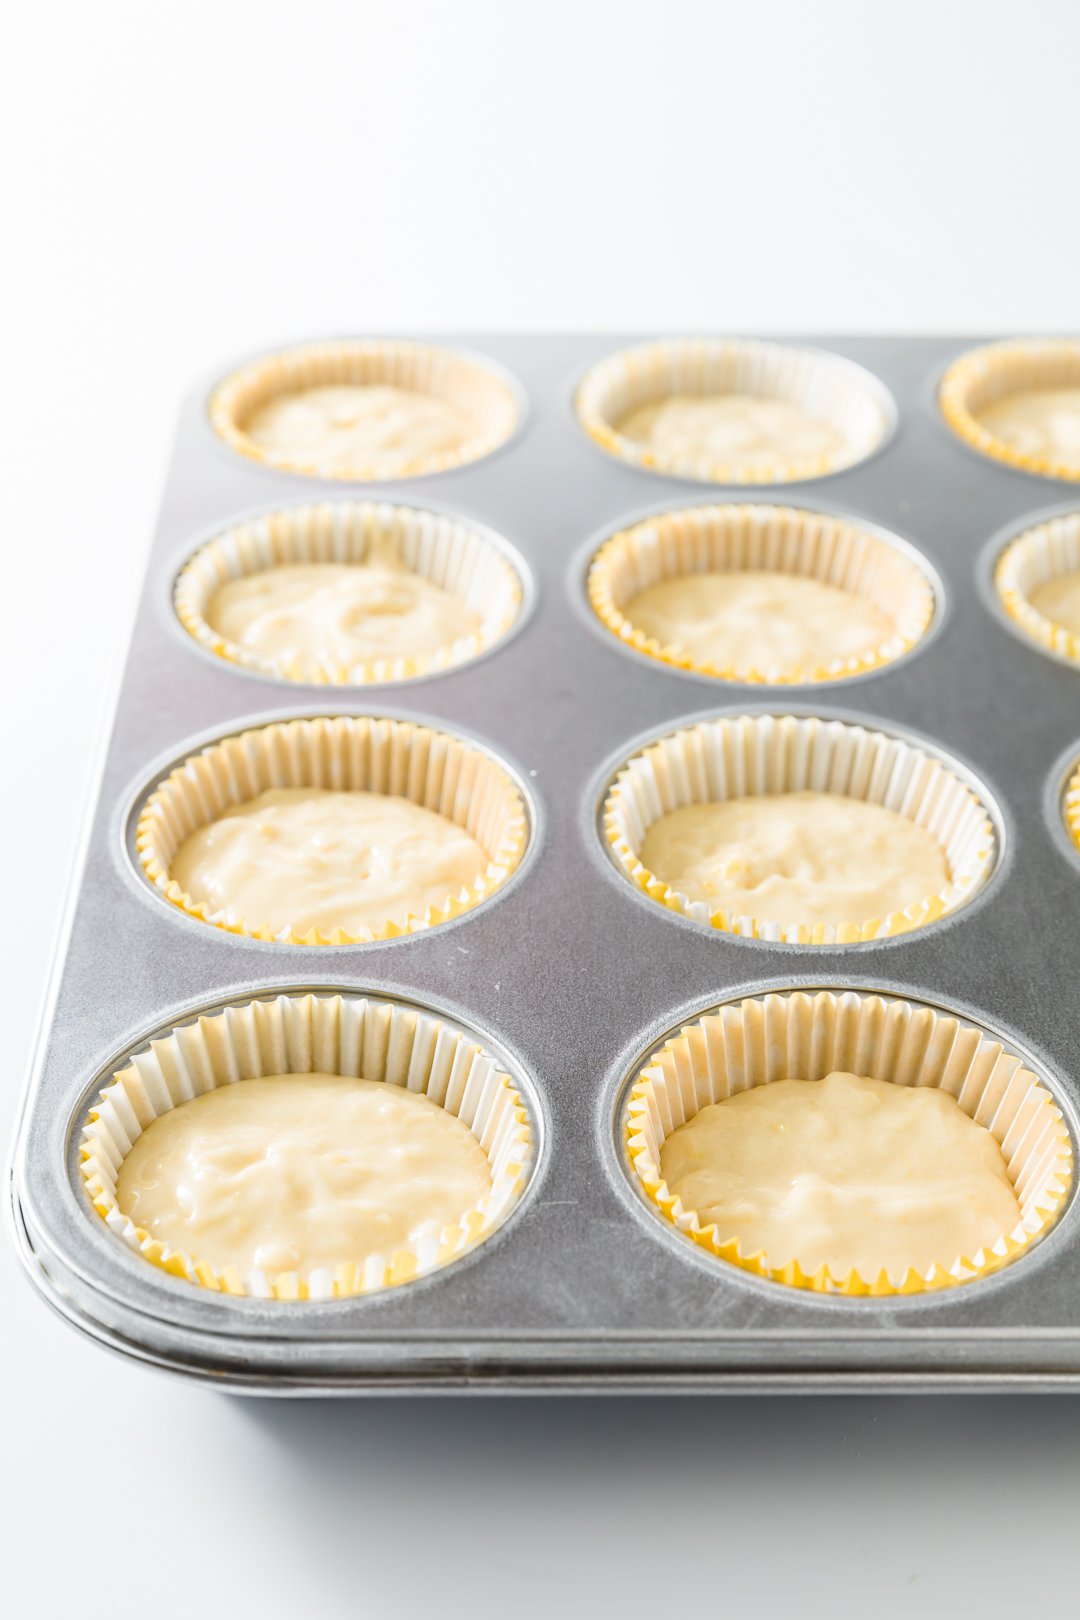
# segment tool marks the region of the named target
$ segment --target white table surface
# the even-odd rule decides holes
[[[1077,327],[1077,7],[1064,3],[759,4],[431,3],[193,1],[174,7],[103,2],[23,7],[0,57],[0,132],[8,164],[0,429],[5,575],[0,601],[6,755],[3,972],[7,1051],[0,1106],[6,1132],[14,1116],[103,718],[126,638],[179,395],[206,366],[265,344],[320,332],[485,329],[1053,330]],[[7,1245],[1,1250],[5,1592],[19,1618],[65,1614],[327,1616],[588,1613],[597,1605],[781,1613],[793,1605],[881,1616],[1068,1611],[1080,1489],[1080,1400],[255,1402],[226,1399],[109,1359],[50,1316],[24,1283]]]

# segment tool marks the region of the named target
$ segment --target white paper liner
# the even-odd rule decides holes
[[[852,1295],[908,1294],[951,1286],[990,1272],[1015,1257],[1059,1216],[1071,1181],[1072,1153],[1069,1130],[1045,1083],[999,1041],[957,1017],[916,1002],[847,990],[764,995],[729,1004],[685,1026],[644,1066],[630,1089],[623,1121],[631,1172],[664,1219],[706,1250],[746,1270],[798,1288]],[[737,1240],[702,1222],[669,1189],[660,1172],[660,1150],[666,1138],[705,1107],[741,1091],[786,1078],[815,1081],[837,1070],[902,1085],[938,1087],[952,1096],[967,1115],[990,1131],[1001,1148],[1022,1215],[1016,1227],[973,1255],[944,1254],[930,1270],[863,1278],[857,1271],[834,1277],[825,1266],[808,1273],[796,1262],[774,1266],[766,1253],[744,1254]]]
[[[770,685],[822,683],[868,672],[903,656],[926,634],[935,613],[935,592],[928,575],[906,554],[885,539],[847,520],[811,511],[771,505],[730,504],[673,510],[647,519],[610,537],[597,551],[589,570],[588,593],[593,611],[610,632],[635,650],[668,665],[727,680]],[[895,627],[883,642],[851,656],[838,657],[823,643],[818,664],[794,670],[714,664],[695,659],[678,645],[663,645],[630,622],[624,610],[638,592],[665,580],[699,573],[768,571],[811,579],[872,602]]]
[[[290,348],[257,359],[225,378],[214,390],[209,407],[210,424],[225,443],[239,453],[270,467],[307,476],[357,482],[424,475],[475,462],[504,444],[516,430],[522,413],[515,391],[492,367],[456,351],[418,342],[380,339],[343,339]],[[305,388],[336,385],[391,386],[434,396],[461,411],[475,426],[474,437],[452,450],[419,456],[411,464],[359,465],[348,469],[255,444],[244,429],[256,410],[279,394]]]
[[[1045,616],[1030,601],[1031,593],[1040,586],[1068,574],[1080,572],[1080,512],[1054,518],[1030,528],[1013,539],[1001,554],[994,571],[995,588],[1006,613],[1039,646],[1080,665],[1080,636]]]
[[[165,1271],[211,1290],[291,1301],[340,1299],[397,1285],[445,1266],[482,1242],[505,1219],[525,1188],[531,1169],[531,1136],[527,1109],[511,1080],[479,1046],[432,1014],[389,1001],[342,994],[282,993],[201,1016],[152,1042],[109,1079],[89,1113],[80,1142],[81,1172],[90,1201],[109,1227],[134,1250]],[[307,1279],[295,1271],[270,1275],[258,1269],[242,1276],[233,1267],[217,1271],[200,1258],[172,1248],[136,1226],[116,1205],[116,1184],[121,1165],[144,1130],[158,1117],[202,1094],[237,1081],[281,1074],[322,1072],[383,1082],[423,1095],[466,1124],[488,1158],[492,1184],[482,1200],[452,1226],[414,1246],[313,1272]]]
[[[200,548],[179,573],[174,590],[175,611],[185,629],[201,646],[232,663],[279,679],[329,685],[360,685],[422,677],[463,664],[485,652],[506,634],[520,611],[523,587],[515,570],[491,540],[466,522],[430,511],[381,503],[340,501],[279,509],[235,525]],[[345,664],[329,658],[270,659],[227,639],[207,622],[206,614],[214,594],[228,583],[277,567],[313,564],[361,565],[373,559],[394,562],[459,599],[479,617],[479,628],[436,650]]]
[[[522,859],[528,839],[528,822],[522,798],[509,774],[483,750],[454,736],[406,721],[347,716],[336,716],[271,723],[212,743],[177,766],[148,798],[140,813],[135,840],[137,859],[149,883],[188,915],[231,932],[288,944],[326,945],[381,940],[434,927],[477,906],[503,885]],[[170,875],[171,862],[185,838],[232,807],[271,789],[304,787],[380,793],[404,798],[444,816],[468,832],[488,855],[488,865],[472,882],[422,914],[358,934],[284,931],[274,934],[259,919],[239,917],[230,910],[213,911],[187,894]]]
[[[1080,386],[1080,343],[1062,338],[1009,341],[985,345],[963,355],[949,367],[940,385],[939,404],[946,422],[961,439],[985,455],[1035,475],[1080,482],[1080,460],[1062,461],[1052,456],[1020,450],[995,435],[977,419],[977,413],[994,401],[1012,393],[1031,389]]]
[[[688,338],[651,342],[613,354],[591,369],[577,388],[576,412],[587,435],[613,456],[647,469],[706,482],[737,484],[777,483],[819,477],[864,460],[882,444],[892,425],[884,387],[854,364],[822,351],[752,340]],[[811,417],[832,427],[843,440],[843,448],[832,453],[779,459],[749,467],[723,464],[706,457],[659,451],[624,436],[618,427],[632,411],[674,395],[697,395],[746,394],[790,403]]]
[[[750,938],[807,945],[848,944],[910,932],[958,909],[976,894],[994,868],[998,844],[989,812],[966,782],[936,756],[910,742],[846,722],[792,716],[746,715],[705,721],[665,736],[631,757],[619,771],[605,801],[602,816],[603,833],[622,872],[655,902],[714,929]],[[894,811],[935,836],[943,848],[951,878],[939,893],[915,898],[907,908],[880,918],[837,919],[831,923],[781,923],[728,912],[678,892],[643,865],[640,854],[648,829],[661,818],[687,805],[804,791],[842,795]]]

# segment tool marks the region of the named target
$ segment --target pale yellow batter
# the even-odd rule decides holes
[[[1029,594],[1029,600],[1032,606],[1049,620],[1075,634],[1080,635],[1080,572],[1073,572],[1048,581],[1034,588]]]
[[[715,1222],[720,1238],[738,1238],[745,1257],[763,1251],[774,1268],[796,1260],[809,1273],[826,1263],[836,1279],[855,1268],[868,1281],[885,1271],[898,1282],[911,1266],[921,1272],[968,1258],[1016,1227],[1021,1213],[999,1145],[989,1131],[969,1118],[950,1095],[933,1087],[907,1087],[838,1071],[817,1082],[787,1079],[742,1092],[704,1109],[665,1140],[660,1157],[664,1180],[706,1226]]]
[[[248,927],[303,934],[314,928],[327,935],[339,929],[351,935],[418,917],[470,885],[488,864],[485,852],[470,834],[447,818],[403,798],[373,793],[291,788],[270,790],[234,807],[183,841],[169,871],[190,897]]]
[[[490,1190],[490,1168],[481,1146],[462,1122],[422,1096],[390,1084],[313,1072],[244,1080],[212,1090],[156,1118],[138,1139],[118,1172],[117,1201],[121,1211],[154,1237],[218,1269],[231,1265],[240,1273],[297,1271],[306,1279],[313,1270],[393,1253],[456,1222]]]
[[[1022,453],[1045,456],[1058,461],[1080,465],[1080,387],[1053,387],[1023,390],[1006,394],[975,410],[973,414],[978,422],[998,439]]]
[[[838,454],[847,447],[841,434],[827,423],[816,419],[786,400],[733,393],[712,395],[674,395],[635,409],[617,425],[623,437],[647,446],[661,457],[705,460],[738,470]]]
[[[267,660],[308,664],[328,662],[349,667],[377,659],[433,653],[477,631],[480,618],[464,601],[404,568],[381,562],[355,565],[313,564],[274,567],[227,583],[213,595],[206,610],[206,622],[229,641]]]
[[[315,463],[337,473],[376,473],[388,477],[416,462],[461,450],[475,435],[474,426],[464,413],[441,398],[413,390],[381,385],[337,385],[312,387],[280,393],[256,409],[242,427],[254,444],[299,461]]]
[[[659,819],[648,829],[640,853],[643,865],[679,893],[732,915],[785,924],[860,923],[882,918],[939,892],[949,881],[948,863],[938,838],[891,809],[839,795],[804,791],[687,806]]]
[[[885,612],[863,597],[800,575],[766,571],[732,571],[678,576],[649,586],[630,599],[622,611],[630,623],[665,647],[677,647],[696,662],[721,669],[789,674],[866,653],[884,644],[896,631]]]

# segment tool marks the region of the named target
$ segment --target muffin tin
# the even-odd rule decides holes
[[[495,454],[452,472],[350,488],[261,466],[216,439],[206,412],[220,369],[185,404],[102,778],[14,1150],[11,1211],[15,1239],[30,1278],[61,1314],[99,1342],[146,1362],[235,1390],[286,1393],[493,1390],[1051,1389],[1080,1386],[1080,1223],[1071,1189],[1058,1222],[1009,1265],[961,1286],[909,1297],[853,1298],[795,1290],[706,1254],[657,1219],[632,1178],[625,1146],[625,1101],[644,1060],[689,1019],[747,996],[831,988],[915,999],[972,1023],[1043,1077],[1076,1141],[1080,1066],[1074,942],[1080,932],[1080,861],[1063,827],[1063,795],[1080,751],[1080,675],[1027,638],[1007,633],[992,594],[992,566],[1009,537],[1071,506],[1068,487],[971,454],[940,417],[935,388],[945,366],[976,340],[815,337],[814,344],[865,367],[896,400],[898,429],[881,453],[855,467],[778,490],[707,487],[621,462],[592,443],[574,416],[574,389],[587,369],[638,337],[482,337],[471,346],[520,381],[530,406],[523,430]],[[109,1076],[156,1035],[226,1004],[307,991],[372,996],[423,1008],[470,1038],[514,1081],[531,1117],[534,1155],[528,1184],[510,1216],[485,1242],[444,1270],[364,1297],[298,1303],[211,1293],[149,1265],[93,1212],[82,1188],[78,1143],[92,1101]],[[702,719],[733,714],[820,716],[908,737],[945,756],[980,785],[998,838],[997,867],[967,905],[913,933],[840,946],[786,944],[723,933],[659,905],[626,880],[604,845],[600,811],[613,774],[646,741]],[[478,909],[399,939],[318,948],[240,937],[185,915],[150,888],[135,861],[134,830],[142,801],[178,760],[210,741],[272,721],[341,713],[425,722],[488,749],[523,789],[530,825],[527,851],[511,877]],[[205,540],[259,511],[356,495],[469,519],[505,541],[525,571],[519,622],[483,657],[427,676],[351,689],[275,681],[207,653],[177,621],[171,596],[178,573]],[[640,656],[600,625],[587,601],[587,566],[603,541],[649,513],[714,502],[769,501],[873,524],[909,543],[929,565],[939,596],[932,630],[897,663],[825,685],[763,689],[715,679]]]

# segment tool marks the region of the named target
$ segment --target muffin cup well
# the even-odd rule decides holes
[[[209,420],[215,432],[232,450],[264,465],[307,476],[356,482],[398,479],[433,473],[472,463],[492,453],[514,435],[523,414],[520,394],[497,369],[462,352],[419,342],[382,339],[342,339],[289,348],[256,359],[230,374],[215,387],[209,402]],[[307,388],[342,385],[395,387],[437,397],[463,412],[474,426],[474,434],[465,444],[438,454],[422,456],[389,472],[376,464],[346,469],[259,446],[245,430],[255,411],[280,394]]]
[[[724,680],[775,685],[823,683],[870,672],[903,656],[925,636],[935,615],[935,589],[928,574],[907,553],[881,535],[854,522],[813,511],[758,504],[723,504],[672,510],[645,519],[611,536],[598,550],[588,570],[588,598],[594,613],[609,632],[631,648],[666,665]],[[696,574],[764,570],[801,577],[844,590],[877,606],[895,626],[893,634],[877,646],[848,657],[832,657],[823,645],[819,664],[805,669],[782,671],[698,662],[677,645],[663,645],[630,622],[624,610],[637,593],[664,580]]]
[[[656,903],[711,928],[745,937],[805,945],[837,945],[886,938],[916,930],[960,908],[984,885],[997,859],[997,840],[991,816],[977,794],[949,764],[910,741],[845,721],[765,714],[707,720],[664,736],[631,757],[615,776],[602,807],[602,831],[617,864],[626,877]],[[951,876],[945,888],[883,918],[839,920],[834,924],[785,924],[732,914],[681,894],[644,866],[639,855],[648,829],[664,816],[688,805],[807,790],[841,795],[888,808],[935,835],[944,850]]]
[[[882,383],[858,366],[826,351],[752,340],[686,338],[646,343],[611,355],[589,370],[576,391],[575,404],[579,422],[592,440],[616,458],[652,471],[707,482],[731,484],[766,484],[817,478],[863,461],[881,447],[892,431],[896,408]],[[657,451],[624,436],[618,427],[632,411],[674,395],[702,395],[744,394],[786,402],[834,428],[843,441],[842,450],[739,468],[699,457]]]
[[[489,535],[468,522],[429,511],[383,503],[340,501],[282,508],[240,522],[208,541],[186,562],[174,585],[174,607],[180,622],[198,644],[225,660],[277,679],[329,685],[361,685],[423,677],[461,665],[483,654],[508,632],[521,610],[523,591],[520,576]],[[207,622],[206,614],[214,594],[229,582],[279,567],[312,564],[362,565],[390,559],[459,599],[479,617],[479,628],[435,651],[344,664],[328,659],[268,659],[224,637]]]
[[[708,1252],[744,1270],[796,1288],[854,1296],[911,1294],[954,1286],[990,1272],[1012,1260],[1053,1223],[1062,1210],[1072,1176],[1072,1145],[1064,1117],[1043,1081],[997,1039],[960,1018],[920,1002],[847,990],[753,996],[705,1014],[673,1035],[642,1068],[629,1090],[622,1123],[631,1176],[663,1219]],[[1001,1149],[1022,1213],[1017,1226],[974,1255],[944,1255],[926,1272],[911,1267],[901,1276],[832,1275],[826,1266],[808,1273],[796,1261],[775,1265],[766,1253],[744,1254],[738,1240],[703,1222],[670,1191],[660,1171],[660,1150],[666,1138],[705,1107],[749,1088],[787,1078],[816,1081],[837,1070],[908,1086],[935,1086],[950,1094],[968,1116],[990,1131]]]
[[[345,994],[322,995],[302,992],[231,1005],[178,1027],[133,1055],[103,1086],[85,1121],[79,1147],[81,1177],[91,1204],[107,1225],[137,1253],[166,1272],[210,1290],[289,1301],[342,1299],[398,1285],[447,1265],[483,1241],[504,1220],[524,1190],[531,1168],[531,1134],[527,1109],[513,1082],[480,1047],[437,1017],[407,1005]],[[290,1073],[322,1072],[379,1081],[421,1094],[465,1123],[486,1154],[491,1172],[491,1190],[457,1222],[414,1246],[313,1272],[307,1280],[294,1271],[270,1275],[256,1269],[243,1277],[232,1267],[218,1271],[198,1257],[170,1247],[135,1225],[117,1206],[116,1189],[120,1167],[140,1135],[155,1119],[200,1095],[235,1081]]]
[[[1080,666],[1080,636],[1045,616],[1031,603],[1031,594],[1037,587],[1071,573],[1080,572],[1080,511],[1052,518],[1026,530],[1012,539],[1002,552],[994,567],[994,585],[1003,609],[1012,621],[1043,649]]]
[[[284,944],[333,945],[385,940],[437,926],[477,907],[505,883],[523,858],[530,833],[524,801],[508,772],[477,745],[409,721],[367,717],[337,716],[275,722],[212,742],[177,766],[149,795],[140,811],[135,834],[136,858],[145,877],[158,893],[190,916],[233,933]],[[307,788],[377,793],[406,798],[467,830],[488,856],[487,866],[472,882],[422,914],[357,934],[284,931],[274,934],[256,918],[240,918],[194,899],[169,875],[172,861],[185,838],[234,807],[274,788]]]
[[[1002,440],[978,420],[977,411],[1005,395],[1029,389],[1080,386],[1080,343],[1062,338],[1045,338],[994,343],[971,350],[950,365],[939,386],[939,404],[943,417],[954,433],[972,448],[989,457],[1034,475],[1080,482],[1080,461],[1060,461],[1051,456],[1023,451]]]

